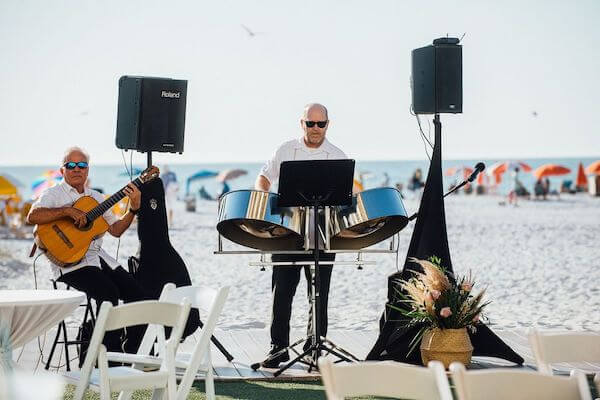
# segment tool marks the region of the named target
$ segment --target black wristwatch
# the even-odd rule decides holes
[[[131,213],[134,215],[135,215],[139,212],[139,208],[134,210],[135,209],[130,208],[129,211]]]

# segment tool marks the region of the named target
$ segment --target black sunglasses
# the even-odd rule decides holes
[[[306,127],[311,128],[315,126],[315,124],[320,128],[325,128],[327,124],[328,121],[310,121],[306,120],[305,123]]]
[[[84,169],[88,168],[88,163],[86,162],[67,162],[63,165],[66,169],[71,170],[72,170],[79,166],[80,169]]]

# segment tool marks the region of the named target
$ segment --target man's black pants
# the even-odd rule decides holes
[[[310,283],[311,279],[309,266],[273,266],[272,282],[273,302],[271,328],[271,343],[275,345],[285,347],[289,345],[290,322],[293,298],[300,279],[300,271],[303,267],[307,281],[308,295],[310,301]],[[319,265],[320,287],[320,299],[318,307],[319,313],[319,336],[326,336],[328,323],[328,298],[332,269],[332,265]],[[294,261],[310,261],[314,259],[313,255],[307,255],[301,254],[297,255],[275,254],[271,257],[273,262]],[[335,254],[326,254],[321,251],[319,255],[319,261],[335,261]],[[307,335],[310,333],[312,325],[312,308],[309,308]]]
[[[113,270],[108,266],[104,260],[100,259],[101,263],[101,268],[94,266],[86,266],[80,269],[62,275],[58,280],[78,290],[84,292],[96,301],[98,309],[103,301],[107,301],[116,306],[120,298],[126,303],[148,299],[141,287],[133,277],[120,266]],[[106,332],[103,342],[108,351],[120,352],[125,351],[131,353],[136,353],[145,331],[145,325],[128,327],[126,337],[123,329]],[[122,338],[126,340],[122,349]]]

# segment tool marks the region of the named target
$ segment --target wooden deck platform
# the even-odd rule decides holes
[[[310,380],[319,378],[318,372],[313,371],[309,373],[305,365],[297,363],[277,377],[272,376],[275,370],[267,369],[251,370],[250,365],[263,359],[270,346],[269,330],[264,329],[216,331],[215,336],[233,356],[234,360],[229,362],[215,346],[211,345],[215,376],[216,380]],[[13,352],[13,358],[20,367],[29,371],[43,370],[57,329],[53,329],[42,336],[26,344],[23,348],[17,349]],[[377,337],[378,331],[334,331],[327,336],[333,342],[351,352],[360,359],[364,359]],[[524,368],[534,369],[534,359],[524,331],[516,330],[494,330],[503,340],[525,359]],[[515,367],[512,363],[500,359],[479,357],[473,357],[472,368]],[[566,373],[575,367],[587,373],[595,373],[600,371],[600,363],[564,363],[556,366],[558,370]],[[66,371],[63,345],[58,345],[49,370],[60,373]],[[78,361],[75,346],[70,346],[71,370],[77,370]],[[196,339],[193,335],[182,345],[184,351],[190,351]],[[69,339],[75,338],[77,333],[76,326],[69,326]],[[291,338],[300,338],[304,332],[292,332]]]

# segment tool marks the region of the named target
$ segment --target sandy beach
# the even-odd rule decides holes
[[[561,196],[560,200],[538,201],[521,201],[517,207],[499,205],[501,197],[456,195],[446,198],[448,233],[454,269],[457,274],[465,274],[471,270],[476,278],[476,288],[487,287],[487,298],[492,301],[487,312],[490,323],[505,328],[520,328],[535,325],[547,329],[600,330],[600,245],[600,201],[585,194]],[[174,224],[170,232],[171,242],[187,263],[194,284],[214,286],[229,285],[232,289],[219,324],[220,329],[268,328],[270,319],[271,287],[271,273],[248,265],[248,261],[258,261],[258,256],[214,255],[217,243],[216,220],[216,202],[200,202],[195,213],[185,212],[183,202],[177,202]],[[396,255],[381,255],[367,255],[366,259],[378,261],[375,266],[365,266],[362,271],[353,266],[338,266],[334,270],[330,295],[329,316],[330,330],[375,330],[386,300],[387,276],[396,271]],[[27,257],[32,241],[9,238],[6,231],[0,231],[0,289],[34,288],[33,260]],[[125,265],[128,256],[136,253],[138,244],[136,229],[131,229],[122,236],[120,243],[107,235],[104,246],[110,254],[115,255],[118,247],[118,258]],[[306,282],[302,279],[296,295],[291,323],[293,329],[304,329],[307,317]],[[36,263],[38,288],[50,288],[51,271],[43,255]],[[414,224],[410,223],[400,234],[399,263],[403,262]],[[409,214],[417,210],[418,200],[411,197],[404,202]],[[225,249],[243,249],[226,241]],[[352,259],[348,254],[338,259]]]

